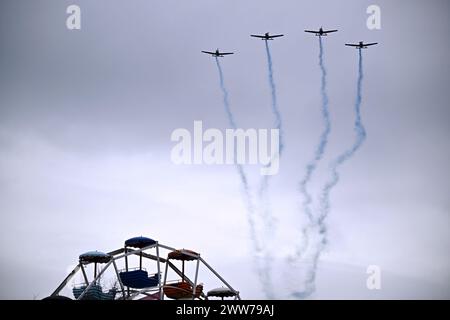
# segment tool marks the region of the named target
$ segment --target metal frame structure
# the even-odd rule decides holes
[[[148,296],[155,292],[159,292],[159,299],[164,300],[164,293],[163,288],[167,283],[167,276],[169,268],[177,274],[184,281],[190,284],[193,288],[192,299],[195,299],[195,292],[197,284],[200,262],[219,279],[229,290],[235,294],[235,299],[241,300],[239,293],[204,260],[199,254],[195,255],[184,249],[178,250],[172,247],[160,244],[157,240],[154,244],[141,248],[131,249],[126,247],[115,250],[108,253],[111,258],[97,273],[97,266],[95,266],[94,278],[90,282],[84,267],[92,263],[84,263],[80,260],[73,270],[71,271],[50,296],[51,297],[59,296],[59,294],[66,286],[73,277],[81,270],[86,287],[82,293],[78,298],[78,301],[82,299],[93,285],[98,282],[101,276],[112,266],[120,287],[122,294],[119,299],[128,300],[132,300],[140,295],[144,295]],[[135,255],[140,256],[140,267],[142,267],[142,257],[157,262],[157,270],[159,277],[159,281],[158,286],[140,289],[140,290],[125,287],[121,280],[118,267],[116,263],[124,258],[127,271],[128,269],[128,257]],[[183,270],[178,269],[169,259],[160,257],[160,248],[172,251],[178,251],[188,256],[193,257],[196,262],[196,267],[193,281],[184,274],[184,262],[183,265]],[[161,263],[165,264],[164,281],[161,281]],[[156,249],[156,255],[145,252],[151,249]],[[202,291],[201,296],[204,299],[209,299]]]

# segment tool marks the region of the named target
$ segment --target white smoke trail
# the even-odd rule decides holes
[[[279,129],[280,135],[279,152],[281,156],[284,146],[284,142],[283,135],[281,115],[279,109],[278,109],[276,89],[275,83],[273,75],[273,64],[269,46],[267,40],[265,40],[265,44],[267,57],[268,69],[269,82],[271,90],[272,105],[272,111],[275,117],[275,128]]]
[[[244,197],[247,209],[247,218],[250,230],[250,237],[252,242],[254,253],[254,258],[259,279],[267,296],[272,297],[272,292],[273,292],[270,274],[270,269],[266,268],[269,264],[270,256],[261,254],[263,250],[256,231],[255,214],[255,208],[254,208],[249,185],[248,180],[242,165],[237,163],[236,164],[236,168],[242,184]],[[230,108],[228,97],[228,92],[225,86],[223,72],[218,58],[216,57],[216,63],[219,75],[220,85],[223,95],[223,103],[230,126],[235,130],[237,127],[233,114]]]
[[[326,218],[330,210],[330,193],[333,188],[339,181],[338,167],[341,165],[353,156],[357,150],[361,147],[366,138],[366,132],[362,122],[360,109],[362,101],[362,92],[363,70],[361,49],[359,49],[358,79],[357,82],[357,91],[355,105],[355,120],[354,129],[356,134],[356,138],[355,142],[351,148],[339,156],[331,165],[332,178],[324,187],[321,194],[320,205],[321,203],[320,211],[320,215],[318,219],[318,223],[322,224],[324,219]]]
[[[274,299],[274,294],[271,276],[272,263],[271,250],[272,248],[267,244],[271,243],[275,235],[275,224],[276,220],[273,216],[270,208],[268,190],[270,176],[266,175],[262,178],[259,189],[260,209],[260,214],[263,219],[264,225],[264,235],[268,242],[264,246],[264,256],[263,269],[264,275],[263,288],[268,299]],[[278,108],[276,89],[273,73],[273,64],[270,50],[267,39],[265,43],[268,71],[268,77],[271,93],[271,108],[275,119],[274,122],[274,127],[279,130],[279,151],[276,156],[281,157],[284,147],[283,130],[282,125],[281,114]]]
[[[347,150],[337,157],[330,165],[331,175],[330,181],[326,183],[321,193],[320,202],[319,215],[314,218],[314,231],[316,234],[315,244],[310,244],[310,255],[307,257],[310,264],[304,283],[304,287],[302,291],[298,291],[292,294],[297,298],[304,298],[313,293],[315,289],[315,284],[318,262],[321,254],[327,243],[327,232],[325,222],[330,210],[330,194],[332,190],[337,184],[340,178],[338,168],[345,162],[350,159],[361,146],[366,138],[366,132],[362,122],[360,109],[362,101],[362,92],[363,70],[361,49],[359,49],[358,75],[356,97],[354,108],[355,108],[355,119],[354,128],[356,135],[355,141],[351,148]]]
[[[255,210],[253,205],[252,200],[250,189],[247,177],[241,164],[236,163],[236,168],[243,188],[244,196],[248,213],[247,217],[250,229],[250,234],[253,244],[255,252],[260,252],[261,250],[256,234],[255,222],[254,220]],[[224,78],[221,66],[218,57],[215,58],[218,71],[219,75],[220,85],[223,95],[223,103],[228,120],[229,124],[233,129],[238,129],[232,112],[230,108],[228,97],[228,92],[225,86],[224,82]]]
[[[291,259],[299,259],[306,249],[308,245],[308,232],[307,228],[311,227],[311,223],[314,219],[310,205],[312,201],[312,198],[307,188],[312,176],[324,154],[328,142],[328,138],[331,130],[331,124],[329,112],[329,101],[327,93],[327,72],[324,63],[324,52],[322,40],[322,37],[319,37],[319,65],[321,72],[321,86],[320,91],[322,100],[321,104],[322,120],[323,118],[324,127],[322,132],[312,160],[307,164],[305,174],[300,182],[299,187],[304,199],[302,206],[303,211],[307,217],[310,224],[302,230],[303,239],[301,239],[301,245],[295,254],[295,257],[291,257]]]

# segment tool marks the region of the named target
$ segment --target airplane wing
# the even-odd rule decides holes
[[[232,52],[227,52],[229,53],[225,52],[223,53],[221,52],[218,54],[223,55],[228,55],[235,54]]]
[[[360,45],[356,44],[345,44],[346,46],[350,46],[357,47]]]
[[[265,38],[265,36],[257,35],[251,35],[251,37],[264,38]]]
[[[203,53],[210,54],[214,55],[216,53],[214,52],[204,51],[200,51]]]
[[[368,44],[364,44],[364,46],[370,46],[378,44],[379,43],[366,43]]]
[[[268,37],[273,38],[285,36],[282,34],[278,34],[280,35],[271,35]]]
[[[322,31],[325,33],[329,33],[336,32],[339,30],[328,30],[326,31]]]
[[[312,33],[319,33],[319,31],[305,30],[304,29],[305,32]]]

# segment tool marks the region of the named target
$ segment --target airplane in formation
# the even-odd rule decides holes
[[[269,32],[267,32],[263,35],[249,35],[252,37],[260,38],[262,40],[274,40],[274,38],[285,36],[282,34],[274,35],[270,35]]]
[[[358,49],[366,49],[367,47],[379,44],[377,42],[373,43],[364,43],[363,41],[359,41],[357,44],[347,43],[344,45],[354,47]],[[230,55],[235,53],[233,52],[220,52],[219,49],[215,49],[217,50],[213,52],[209,51],[200,51],[203,53],[211,55],[215,57],[223,57],[226,55]],[[305,30],[305,32],[311,33],[315,33],[316,36],[326,36],[328,32],[329,33],[330,33],[338,31],[339,30],[325,30],[324,31],[322,27],[317,31],[313,30]],[[251,37],[254,37],[259,38],[263,40],[272,40],[275,38],[285,36],[282,34],[274,35],[270,35],[268,32],[264,34],[266,35],[251,35]]]
[[[320,29],[316,31],[314,30],[303,30],[308,33],[313,33],[317,36],[327,36],[328,32],[329,33],[337,32],[339,30],[323,30],[323,29],[321,26]]]
[[[224,57],[226,55],[230,55],[235,53],[231,52],[220,52],[217,48],[215,52],[205,51],[201,51],[201,52],[212,55],[212,56],[217,57]]]
[[[350,46],[354,47],[358,49],[365,49],[369,46],[375,45],[379,43],[363,43],[363,41],[361,41],[357,44],[345,44],[346,46]]]

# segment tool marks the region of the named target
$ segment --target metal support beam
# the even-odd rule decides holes
[[[106,253],[109,255],[114,256],[116,255],[124,252],[124,248],[122,248]]]
[[[142,256],[145,258],[156,261],[158,261],[158,257],[154,255],[143,252],[142,251]],[[159,257],[160,262],[165,263],[166,261],[166,259],[160,257],[160,259]],[[141,255],[138,253],[133,253],[136,255]]]
[[[127,253],[128,251],[126,247],[124,248],[125,258],[125,267],[127,273],[128,271],[128,257]],[[130,294],[130,289],[127,285],[127,295],[129,298]]]
[[[123,299],[125,299],[125,291],[124,286],[121,280],[117,266],[117,264],[116,264],[114,259],[112,260],[113,264],[118,280],[119,283],[121,288],[122,294]]]
[[[193,291],[193,295],[192,300],[196,299],[195,298],[196,289],[198,277],[199,267],[200,260],[198,259],[197,258],[196,270],[194,280]]]
[[[167,285],[166,284],[168,271],[168,267],[170,262],[167,262],[166,264],[164,278],[163,286]],[[164,300],[164,295],[162,290],[160,297],[161,300]]]
[[[157,263],[158,281],[158,287],[160,295],[160,300],[162,295],[161,277],[160,262],[159,249],[159,245],[157,241],[156,249]]]
[[[156,246],[156,244],[152,244],[152,245],[139,249],[129,250],[127,252],[114,257],[116,260],[134,254],[138,254],[139,256],[139,253],[152,248]]]
[[[81,300],[88,291],[92,286],[92,285],[96,283],[96,282],[107,269],[112,263],[115,260],[111,259],[99,273],[95,278],[87,287],[79,297],[78,300]]]
[[[85,282],[86,286],[89,285],[89,281],[87,277],[86,272],[84,268],[84,266],[80,261],[80,264],[82,272]]]
[[[199,256],[199,260],[215,275],[231,290],[236,293],[240,301],[239,292],[235,290],[213,269],[205,260],[200,257]]]
[[[172,247],[167,246],[162,244],[159,244],[160,247],[171,251],[178,250]]]
[[[80,264],[78,264],[69,274],[56,289],[51,295],[51,296],[55,296],[59,294],[62,289],[63,289],[73,276],[77,273],[80,268]]]

